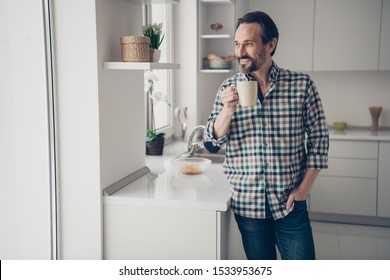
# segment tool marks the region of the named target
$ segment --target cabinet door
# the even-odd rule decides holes
[[[198,259],[202,260],[209,259],[216,259],[217,249],[217,216],[215,211],[158,207],[146,206],[138,206],[122,204],[104,204],[104,259],[115,259],[128,260],[133,259],[144,260],[148,259],[161,260],[166,259],[170,260],[181,259]]]
[[[376,216],[376,205],[377,183],[376,179],[357,178],[319,176],[312,190],[310,196],[310,211],[315,212],[338,214],[360,215],[369,216]]]
[[[381,0],[320,0],[316,0],[315,13],[314,60],[313,63],[314,70],[377,70],[378,68],[381,15]]]
[[[349,159],[333,158],[329,158],[329,169],[322,170],[320,175],[333,176],[353,177],[358,178],[370,178],[377,179],[377,174],[378,170],[377,167],[378,163],[377,160],[357,159]]]
[[[313,40],[314,12],[314,0],[296,0],[292,1],[288,0],[275,0],[271,1],[261,0],[248,0],[248,11],[255,11],[257,10],[266,12],[275,22],[279,31],[279,42],[274,57],[274,59],[280,67],[297,71],[304,70],[312,70]]]
[[[221,255],[221,259],[234,260],[246,260],[246,257],[242,242],[241,235],[234,217],[234,213],[230,208],[225,212],[220,212],[221,221],[220,225],[221,225],[220,233],[221,239],[221,249],[222,253]]]
[[[390,217],[390,142],[380,142],[379,147],[379,159],[378,182],[378,216],[383,217]]]
[[[381,35],[380,48],[379,69],[382,70],[390,70],[390,0],[383,0],[382,16]]]
[[[332,158],[356,159],[372,159],[377,160],[378,156],[378,142],[374,141],[355,141],[335,140],[331,140],[329,147],[329,157]]]

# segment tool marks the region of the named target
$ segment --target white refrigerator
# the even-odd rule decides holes
[[[38,0],[25,0],[21,1],[7,0],[0,0],[0,150],[0,259],[54,259],[56,254],[55,195],[55,180],[52,173],[54,161],[52,142],[50,80],[51,75],[48,62],[48,53],[45,35],[46,26],[44,1]]]

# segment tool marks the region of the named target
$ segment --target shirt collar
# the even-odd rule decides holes
[[[280,69],[274,61],[272,59],[272,65],[271,70],[269,76],[271,82],[276,82],[280,71]]]

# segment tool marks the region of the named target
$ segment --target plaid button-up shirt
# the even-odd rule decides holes
[[[329,135],[320,97],[313,82],[308,75],[281,69],[273,62],[269,76],[271,84],[262,103],[258,99],[255,107],[243,107],[239,104],[231,122],[229,132],[217,140],[213,138],[213,126],[216,119],[223,106],[221,101],[220,94],[224,89],[238,81],[247,80],[246,76],[240,73],[224,81],[218,91],[213,108],[206,126],[205,141],[210,141],[216,146],[220,147],[226,143],[226,157],[223,165],[224,171],[231,186],[232,195],[231,200],[231,207],[234,212],[242,216],[253,218],[265,218],[265,195],[267,198],[271,212],[274,219],[282,218],[292,211],[293,207],[287,211],[286,204],[291,190],[299,186],[307,168],[316,169],[327,168],[327,157],[329,142]]]

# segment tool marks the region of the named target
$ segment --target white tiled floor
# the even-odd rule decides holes
[[[316,222],[312,221],[312,225],[316,251],[316,256],[318,260],[373,260],[377,259],[386,260],[390,260],[390,227],[378,227],[343,224]]]

